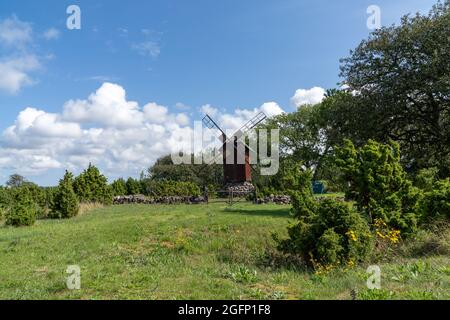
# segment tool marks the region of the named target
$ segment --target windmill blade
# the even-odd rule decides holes
[[[266,114],[264,112],[260,112],[254,117],[242,126],[234,135],[238,139],[239,139],[246,134],[252,129],[267,118]]]
[[[262,122],[267,118],[266,114],[263,112],[261,112],[247,122],[232,136],[228,138],[221,128],[217,124],[208,114],[202,120],[203,124],[209,129],[219,131],[221,137],[225,137],[225,143],[221,140],[224,144],[217,150],[221,153],[215,157],[209,164],[214,163],[219,156],[223,156],[223,145],[228,144],[236,137],[237,141],[243,143],[245,147],[249,149],[253,154],[257,153],[244,142],[246,141],[241,141],[241,138],[245,135],[252,129]],[[241,155],[242,155],[241,151],[233,143],[234,149]],[[253,165],[246,161],[252,168],[254,171]]]
[[[210,117],[207,113],[203,119],[202,118],[202,123],[209,129],[216,132],[218,140],[219,138],[221,142],[223,142],[222,137],[225,137],[226,139],[226,135],[225,133],[211,117]]]
[[[228,139],[227,138],[225,143],[229,143],[231,140],[235,138],[245,144],[249,149],[254,152],[248,145],[246,145],[244,141],[241,140],[242,137],[246,135],[249,131],[255,127],[260,123],[264,121],[267,117],[265,113],[261,112],[247,122],[237,131],[230,137]],[[223,149],[223,145],[219,150],[221,151]]]

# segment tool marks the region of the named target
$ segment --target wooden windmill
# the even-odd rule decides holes
[[[267,118],[267,117],[262,111],[246,123],[229,138],[225,133],[209,115],[206,115],[202,120],[204,125],[208,128],[215,131],[222,144],[220,151],[223,158],[224,178],[225,185],[230,184],[247,182],[251,182],[252,178],[251,172],[252,168],[250,160],[250,147],[245,142],[245,137],[248,132]],[[246,161],[238,161],[238,155],[243,159]],[[228,150],[226,149],[232,147],[233,150]],[[210,162],[214,163],[217,158]],[[256,151],[251,153],[256,155]]]

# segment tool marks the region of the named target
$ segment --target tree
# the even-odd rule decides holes
[[[366,132],[372,139],[382,142],[387,142],[391,139],[399,142],[403,151],[403,162],[408,170],[413,171],[426,167],[438,166],[442,177],[450,174],[450,40],[450,0],[434,6],[429,14],[403,17],[400,25],[383,28],[373,33],[354,50],[349,57],[342,60],[341,73],[349,92],[354,92],[358,107],[346,116],[360,120],[360,126],[367,125]]]
[[[18,174],[12,174],[6,183],[7,186],[11,188],[16,188],[22,186],[26,181],[26,179],[22,176]]]
[[[169,154],[158,159],[153,166],[148,169],[146,179],[149,179],[153,181],[165,181],[169,180],[174,181],[189,182],[193,182],[201,186],[205,186],[212,185],[217,186],[222,185],[223,179],[223,166],[214,164],[210,165],[204,163],[202,164],[185,164],[175,165],[172,160]]]
[[[127,186],[125,180],[122,178],[120,178],[116,180],[111,184],[111,188],[114,196],[119,196],[126,195],[127,193]]]
[[[66,171],[64,178],[60,180],[59,185],[54,197],[52,205],[52,216],[59,218],[69,218],[73,217],[77,215],[79,211],[79,205],[77,197],[73,189],[73,176],[71,172]]]
[[[91,164],[89,164],[88,168],[81,174],[75,178],[73,185],[74,190],[80,202],[96,202],[106,204],[110,204],[112,201],[112,191],[109,186],[107,182],[107,178],[100,173],[99,169]]]
[[[368,216],[370,223],[377,219],[381,219],[391,227],[410,233],[414,232],[416,225],[416,206],[420,196],[419,190],[413,187],[400,163],[400,149],[398,144],[392,141],[388,144],[382,144],[372,140],[357,150],[351,141],[345,139],[344,146],[336,150],[337,156],[336,162],[341,168],[348,186],[346,193],[348,199],[355,200],[357,208]]]
[[[29,226],[34,224],[36,220],[37,207],[33,200],[30,192],[27,187],[22,186],[12,189],[12,197],[11,206],[8,211],[6,215],[6,224],[9,225],[18,227],[19,226]]]
[[[133,195],[140,194],[141,192],[141,185],[139,181],[133,178],[129,177],[126,182],[126,194],[129,195]]]

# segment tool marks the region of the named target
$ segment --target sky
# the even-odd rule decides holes
[[[371,31],[367,25],[369,5],[380,7],[381,26],[398,24],[402,15],[419,12],[427,13],[435,0],[313,0],[191,0],[128,0],[70,0],[1,0],[0,9],[0,184],[5,182],[12,173],[18,173],[41,185],[55,185],[67,169],[77,174],[91,162],[100,167],[110,180],[120,177],[137,176],[159,157],[179,149],[182,137],[191,137],[194,123],[208,113],[227,129],[235,129],[260,111],[272,116],[284,112],[291,112],[301,105],[320,102],[326,89],[340,87],[339,59],[347,56]],[[71,4],[80,7],[80,29],[69,29],[66,24],[73,12],[66,13]]]

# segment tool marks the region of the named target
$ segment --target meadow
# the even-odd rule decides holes
[[[0,299],[449,299],[450,259],[448,253],[429,250],[427,255],[412,254],[414,244],[403,244],[405,255],[377,262],[382,271],[381,290],[368,290],[366,284],[368,264],[355,267],[344,267],[325,272],[316,272],[306,269],[294,261],[289,263],[277,256],[271,233],[276,232],[282,237],[286,235],[286,228],[293,220],[290,216],[290,206],[256,205],[249,203],[240,203],[230,206],[224,203],[212,203],[208,205],[133,205],[95,207],[69,220],[38,220],[34,226],[17,228],[0,226]],[[69,265],[78,265],[81,269],[81,290],[69,290],[66,285],[66,270]],[[448,232],[440,238],[448,244]]]

